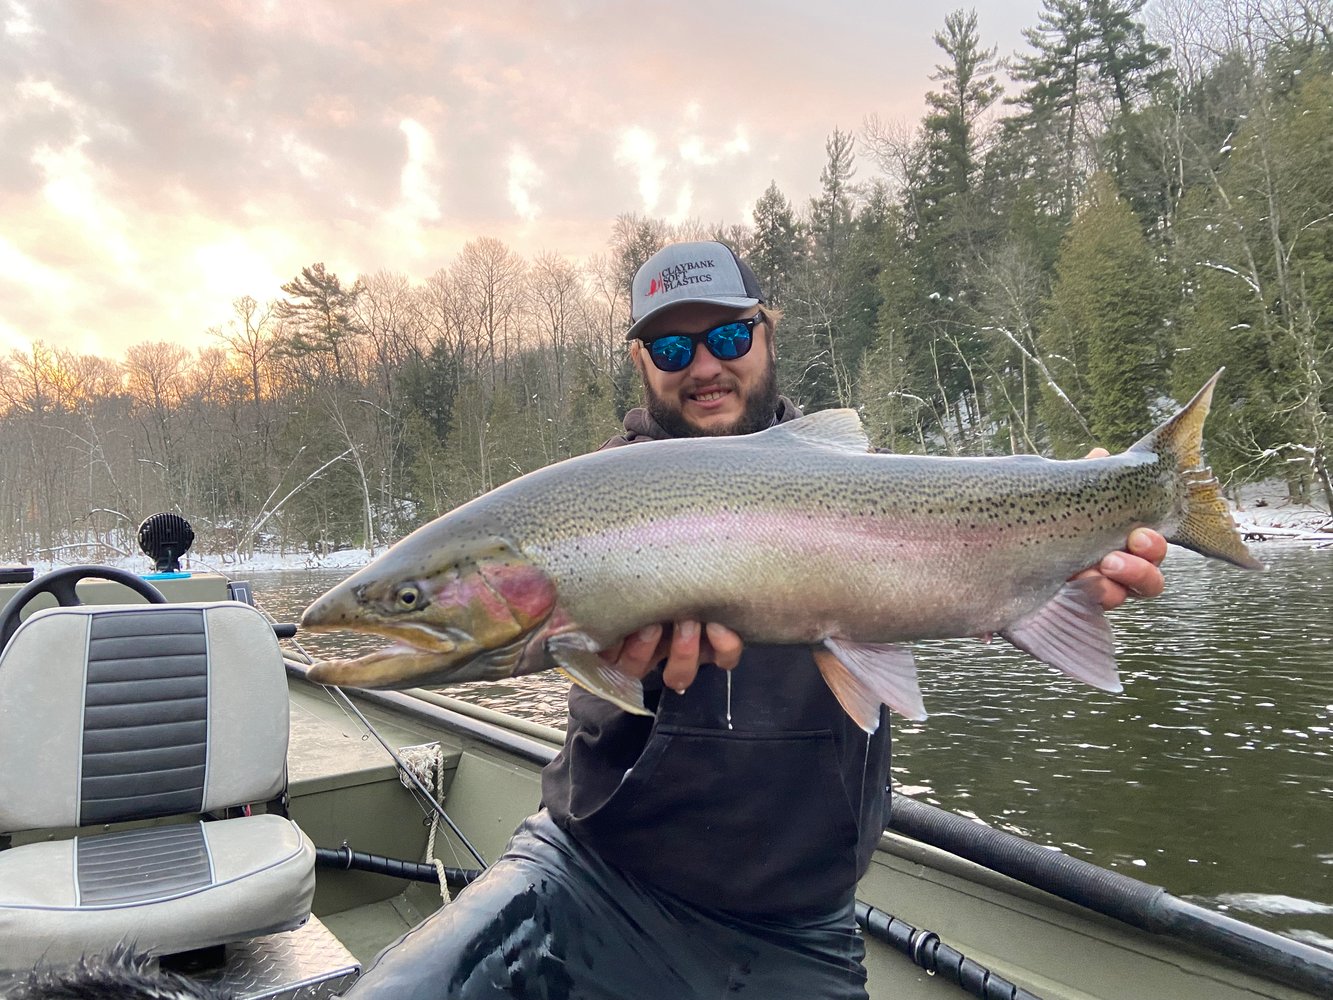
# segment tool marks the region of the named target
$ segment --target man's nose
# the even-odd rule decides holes
[[[701,380],[709,378],[721,373],[722,365],[707,348],[705,344],[699,342],[695,348],[695,352],[687,371],[692,378]]]

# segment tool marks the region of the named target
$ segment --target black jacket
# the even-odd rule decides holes
[[[564,748],[543,773],[543,803],[562,828],[625,872],[695,905],[751,916],[828,912],[848,904],[884,828],[890,745],[887,713],[882,710],[879,731],[869,738],[845,713],[822,680],[808,647],[748,646],[732,674],[706,664],[683,696],[662,688],[659,671],[645,679],[645,701],[655,717],[633,716],[575,686],[570,693],[568,731]],[[643,409],[626,414],[625,434],[606,443],[605,448],[667,437]],[[784,397],[778,412],[778,423],[797,417],[800,412]]]

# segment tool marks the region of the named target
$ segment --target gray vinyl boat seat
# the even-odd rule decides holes
[[[154,956],[192,950],[300,926],[308,919],[315,881],[313,844],[289,818],[264,806],[285,795],[289,712],[284,662],[271,626],[255,608],[236,602],[171,605],[82,606],[38,611],[22,624],[0,656],[0,833],[12,834],[12,846],[0,852],[0,970],[64,964],[123,943]]]

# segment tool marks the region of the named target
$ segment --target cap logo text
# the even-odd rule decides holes
[[[656,277],[651,280],[647,293],[649,297],[690,285],[710,282],[714,280],[710,271],[716,267],[714,260],[706,259],[698,261],[679,263],[665,269]]]

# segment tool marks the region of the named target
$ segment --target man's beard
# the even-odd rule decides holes
[[[680,407],[657,394],[647,380],[643,382],[648,413],[657,424],[672,437],[721,436],[751,433],[771,427],[776,417],[779,401],[776,379],[776,365],[771,355],[764,374],[746,398],[743,412],[732,425],[699,427],[686,420]]]

